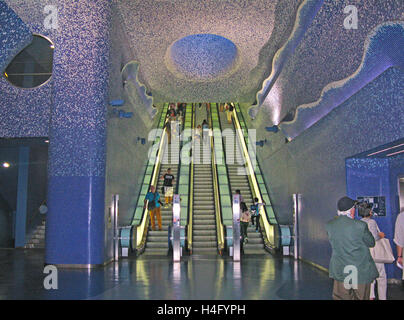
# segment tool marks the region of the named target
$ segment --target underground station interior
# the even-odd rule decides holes
[[[366,203],[371,207],[372,217],[391,249],[392,260],[384,264],[386,288],[381,289],[381,271],[368,298],[384,300],[382,290],[387,290],[386,300],[403,300],[399,215],[404,209],[404,1],[398,0],[82,0],[78,1],[0,0],[0,300],[332,300],[336,297],[330,261],[337,252],[328,225],[346,209],[356,208],[349,222],[369,226],[361,221],[360,206]],[[343,209],[341,200],[345,196],[356,203]],[[162,314],[176,311],[163,304]],[[216,314],[230,314],[227,305]],[[373,261],[371,246],[364,253]],[[353,239],[346,248],[357,245]]]

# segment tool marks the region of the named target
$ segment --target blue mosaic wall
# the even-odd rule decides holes
[[[313,103],[299,106],[296,112],[295,119],[291,122],[284,122],[280,126],[285,135],[289,138],[293,138],[318,121],[325,115],[359,90],[368,83],[392,66],[404,67],[404,23],[385,23],[376,28],[369,36],[364,49],[364,55],[361,65],[357,71],[348,78],[328,85],[323,91],[319,100]]]
[[[391,240],[391,245],[396,256],[396,250],[394,242],[392,240],[394,237],[394,228],[396,219],[399,212],[398,203],[398,193],[397,182],[398,176],[404,174],[404,157],[397,157],[399,156],[388,159],[379,159],[375,158],[369,159],[347,159],[346,165],[347,171],[347,195],[355,199],[359,196],[384,196],[386,199],[386,217],[374,217],[381,231],[385,233],[386,237]],[[402,271],[393,264],[386,264],[386,271],[389,278],[401,278]]]
[[[259,116],[257,120],[250,121],[250,125],[258,129],[259,134],[258,139],[266,138],[270,141],[262,148],[257,148],[258,159],[267,181],[270,195],[280,224],[291,223],[293,209],[292,202],[292,193],[302,193],[302,208],[300,229],[301,245],[301,256],[327,268],[331,252],[324,224],[336,214],[336,203],[339,198],[346,194],[346,187],[345,158],[404,137],[404,115],[402,111],[404,98],[404,72],[397,68],[391,68],[384,73],[291,142],[285,144],[285,139],[282,133],[273,133],[265,132],[264,127],[267,125],[264,114]]]
[[[107,157],[105,203],[106,209],[110,206],[112,194],[119,194],[119,225],[129,225],[133,215],[147,162],[147,155],[150,143],[143,145],[138,138],[147,138],[149,131],[154,125],[149,112],[143,112],[152,108],[152,98],[146,95],[146,88],[142,86],[137,78],[137,68],[133,68],[133,63],[128,65],[133,58],[133,54],[128,43],[127,37],[122,28],[122,22],[117,14],[113,14],[112,21],[111,36],[109,101],[116,100],[124,100],[124,104],[116,108],[108,105],[107,122]],[[132,118],[120,118],[118,112],[132,113]]]
[[[256,117],[265,100],[282,71],[283,67],[286,62],[293,54],[295,50],[300,43],[306,31],[310,25],[323,4],[324,0],[307,0],[299,8],[293,31],[289,38],[286,42],[273,58],[272,67],[270,76],[266,79],[264,81],[261,88],[256,95],[256,104],[249,110],[249,114],[252,118]]]
[[[11,9],[8,6],[4,1],[0,1],[0,72],[3,73],[5,69],[15,56],[24,48],[32,42],[32,35],[30,31],[23,21],[19,18],[17,14]]]
[[[329,85],[340,86],[339,81],[353,77],[360,66],[365,55],[366,42],[369,36],[376,27],[384,23],[403,20],[404,2],[395,0],[385,0],[382,6],[379,0],[343,0],[339,1],[325,0],[322,6],[293,55],[285,64],[271,91],[265,100],[263,108],[267,110],[268,125],[278,124],[289,112],[293,115],[297,107],[316,107],[323,91]],[[344,21],[348,15],[344,13],[344,8],[348,5],[354,5],[358,10],[358,29],[344,29]],[[344,99],[327,106],[327,112],[318,111],[314,109],[308,120],[302,121],[302,127],[307,121],[311,125],[322,116],[347,99],[359,89],[352,93],[345,95]],[[379,64],[385,68],[374,75],[373,69],[371,74],[361,79],[359,83],[363,86],[391,65],[384,60]],[[292,134],[292,125],[290,137],[294,137],[298,134]],[[295,130],[299,135],[302,130]]]
[[[12,85],[2,76],[0,78],[0,108],[2,112],[0,112],[0,137],[47,137],[49,133],[50,112],[52,104],[52,78],[46,83],[38,88],[30,89],[23,89],[17,88]],[[40,0],[32,0],[28,1],[20,0],[7,0],[6,2],[9,7],[14,10],[19,17],[25,24],[31,33],[41,34],[53,40],[56,30],[45,28],[44,23],[45,16],[44,13],[44,2]]]
[[[55,49],[53,77],[54,103],[51,116],[49,162],[49,187],[48,200],[49,212],[47,218],[46,238],[47,240],[45,262],[55,264],[100,264],[104,263],[105,189],[106,144],[106,108],[108,101],[110,43],[111,3],[107,0],[93,2],[68,2],[60,1],[58,5],[60,30],[55,37]]]

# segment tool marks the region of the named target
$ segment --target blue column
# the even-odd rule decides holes
[[[30,152],[29,147],[19,147],[18,168],[18,173],[17,196],[17,204],[15,222],[15,247],[24,247],[25,243],[26,224],[27,208],[28,181],[29,165],[29,156]]]
[[[48,205],[49,210],[47,218],[46,235],[46,252],[45,261],[50,264],[77,265],[96,265],[104,263],[104,210],[106,146],[106,106],[108,101],[109,34],[111,14],[111,4],[109,0],[91,1],[71,1],[59,0],[57,5],[59,30],[55,42],[53,78],[54,88],[54,104],[51,117],[49,158]]]

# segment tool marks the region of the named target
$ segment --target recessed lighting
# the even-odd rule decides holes
[[[387,157],[388,157],[399,154],[404,153],[404,150],[402,150],[400,151],[388,154],[387,153]]]
[[[6,162],[5,161],[2,165],[2,167],[7,168],[9,168],[11,166],[10,163]]]
[[[400,144],[395,146],[387,148],[386,148],[382,150],[369,154],[368,157],[373,155],[377,154],[393,149],[403,146],[404,146],[404,144]]]

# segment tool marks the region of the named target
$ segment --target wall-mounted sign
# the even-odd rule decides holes
[[[357,197],[357,200],[361,202],[363,201],[369,203],[373,205],[372,211],[373,211],[374,216],[386,216],[386,204],[385,197],[383,196],[364,196],[360,197]]]

